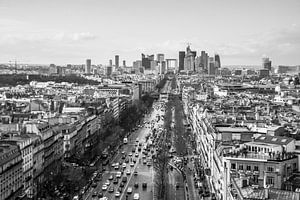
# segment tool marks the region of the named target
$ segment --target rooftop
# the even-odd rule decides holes
[[[293,138],[277,136],[270,136],[264,135],[266,136],[261,136],[255,139],[254,142],[258,142],[266,144],[266,143],[270,144],[285,145],[289,144],[291,142],[295,140]]]

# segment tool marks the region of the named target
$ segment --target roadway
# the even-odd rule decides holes
[[[153,128],[157,128],[163,124],[163,120],[161,118],[157,124],[157,115],[164,115],[163,111],[160,109],[161,107],[160,103],[154,102],[154,108],[152,112],[144,118],[144,122],[146,122],[135,131],[131,133],[128,137],[128,143],[120,148],[114,157],[111,159],[104,172],[102,172],[102,180],[97,182],[96,181],[97,185],[94,189],[92,186],[83,199],[86,200],[94,200],[99,199],[100,195],[106,197],[110,200],[116,199],[120,200],[133,199],[134,193],[139,193],[140,198],[148,200],[153,200],[154,186],[153,182],[154,176],[153,163],[151,158],[152,154],[156,154],[154,147],[150,147],[147,156],[142,153],[147,151],[143,149],[150,143],[150,139],[146,140],[146,135],[151,135]],[[116,170],[112,167],[112,163],[126,163],[126,167],[122,170],[122,165]],[[110,182],[108,187],[106,190],[102,190],[102,185],[108,181]],[[121,178],[116,179],[116,175],[118,171],[123,171]],[[122,187],[121,183],[123,177],[127,177],[127,183],[126,181],[123,187]],[[118,181],[114,184],[112,180],[108,180],[111,176]],[[127,191],[130,186],[132,189],[132,193],[128,195]],[[147,188],[142,188],[142,183],[147,183]],[[116,192],[120,189],[120,196],[116,197]],[[141,151],[138,151],[139,143],[141,146]],[[139,187],[134,187],[135,183],[137,183]],[[121,158],[125,154],[126,159]],[[128,163],[124,162],[128,158]],[[108,191],[113,188],[113,192]],[[134,172],[137,172],[137,175],[134,175]],[[134,164],[133,160],[137,161]],[[125,172],[129,171],[128,174]]]

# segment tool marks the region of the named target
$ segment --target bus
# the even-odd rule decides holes
[[[126,144],[127,144],[128,140],[126,136],[123,140],[123,143]]]

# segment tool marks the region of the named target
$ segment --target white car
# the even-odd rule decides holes
[[[115,197],[120,197],[120,192],[118,190],[115,194]]]
[[[134,167],[134,163],[132,161],[130,164],[131,167]]]
[[[135,200],[139,200],[139,193],[134,193],[133,199]]]
[[[122,174],[119,170],[116,174],[116,177],[119,178],[120,178]]]
[[[128,175],[132,174],[131,173],[130,170],[127,170],[126,173]]]
[[[106,191],[108,187],[105,183],[102,187],[102,190],[105,191]]]
[[[135,153],[135,157],[138,157],[140,155],[137,153]]]
[[[104,184],[107,186],[111,185],[110,184],[110,181],[108,179]]]
[[[130,156],[132,156],[132,153],[127,154]]]
[[[128,187],[127,192],[127,194],[131,194],[132,192],[132,187]]]

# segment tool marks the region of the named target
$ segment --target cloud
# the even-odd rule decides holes
[[[16,44],[24,42],[34,43],[35,42],[46,42],[44,43],[56,41],[63,42],[72,42],[77,41],[75,42],[82,41],[93,40],[97,38],[97,36],[89,32],[68,33],[61,32],[52,34],[40,32],[38,33],[21,33],[7,34],[3,34],[0,38],[0,44]]]
[[[71,35],[73,36],[71,38],[76,41],[81,40],[91,40],[96,39],[96,36],[92,34],[89,32],[83,32],[79,33],[75,33]]]

